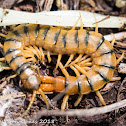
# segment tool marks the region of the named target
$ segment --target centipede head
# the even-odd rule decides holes
[[[26,89],[31,90],[35,90],[39,89],[41,82],[40,77],[37,75],[32,75],[27,78],[29,79],[23,80],[22,81],[23,85]]]

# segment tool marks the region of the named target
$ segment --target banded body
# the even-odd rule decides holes
[[[65,110],[66,102],[68,99],[69,95],[74,94],[80,94],[81,99],[83,94],[88,94],[95,91],[104,105],[105,103],[98,91],[100,89],[108,82],[113,80],[118,80],[121,78],[113,78],[114,69],[116,65],[121,59],[116,62],[116,57],[113,51],[113,44],[106,40],[104,38],[101,34],[93,31],[88,31],[83,29],[77,30],[71,29],[73,30],[66,30],[59,27],[46,26],[38,25],[28,24],[26,25],[20,25],[16,27],[13,31],[9,32],[6,38],[3,49],[4,49],[5,57],[6,60],[10,66],[20,77],[22,81],[25,88],[40,91],[42,95],[42,91],[52,91],[52,89],[56,91],[61,91],[67,87],[66,96],[61,108]],[[51,82],[52,84],[48,84],[48,80],[45,76],[41,77],[39,75],[26,59],[23,53],[25,47],[30,47],[28,46],[32,46],[36,48],[36,45],[40,49],[43,54],[42,49],[43,48],[48,51],[47,57],[50,62],[50,50],[58,54],[57,67],[59,66],[62,71],[66,77],[66,79],[62,78],[58,79],[59,85],[53,82]],[[66,72],[65,67],[73,65],[70,63],[77,52],[80,56],[80,60],[84,53],[91,57],[92,61],[92,66],[90,70],[77,77],[71,76]],[[71,55],[66,64],[64,68],[60,61],[63,54]],[[36,94],[34,91],[33,96],[33,101],[32,99],[28,108],[29,109],[33,102]],[[43,84],[44,83],[43,77],[45,78],[46,85],[45,83],[40,86],[41,80]],[[52,81],[52,77],[50,77],[50,81]],[[81,101],[78,98],[77,102]],[[58,88],[61,89],[62,90],[58,90]],[[57,78],[54,80],[58,80]],[[59,81],[61,80],[61,84]]]

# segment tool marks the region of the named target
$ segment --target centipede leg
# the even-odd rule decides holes
[[[121,77],[111,77],[113,78],[109,81],[117,81],[121,79]]]
[[[61,60],[62,56],[62,54],[58,54],[58,57],[56,66],[55,71],[57,69]]]
[[[47,51],[47,56],[49,64],[51,62],[50,51]]]
[[[0,36],[4,37],[5,39],[6,37],[6,35],[2,33],[0,33]]]
[[[40,53],[41,51],[42,59],[41,61],[42,63],[45,57],[44,53],[41,46],[40,48],[39,46]]]
[[[39,56],[39,59],[42,60],[42,57],[40,51],[37,46],[33,45],[34,48]]]
[[[9,80],[16,77],[17,75],[18,74],[13,74],[15,75],[12,75],[8,77],[7,76],[7,80]]]
[[[101,91],[96,91],[96,94],[99,98],[103,105],[107,105],[106,104],[103,97],[102,96],[100,92]]]
[[[87,75],[87,72],[78,65],[76,64],[74,64],[75,68],[79,70],[82,74]]]
[[[75,73],[78,78],[80,75],[79,71],[72,65],[70,67]]]
[[[75,107],[78,106],[78,105],[81,101],[83,97],[83,94],[79,94],[79,95],[75,103],[74,104]]]
[[[9,67],[2,67],[4,66],[0,67],[2,69],[7,70],[11,70],[11,68]]]
[[[95,23],[96,23],[95,32],[98,33],[98,25],[97,20],[95,15],[94,13]]]
[[[86,71],[88,71],[92,69],[89,67],[80,67],[83,69]]]
[[[66,107],[69,97],[69,96],[70,95],[66,94],[63,99],[62,105],[61,106],[61,110],[64,111]]]
[[[26,110],[21,116],[22,119],[26,114],[27,114],[31,107],[36,97],[37,91],[35,90],[34,89],[32,97],[28,106]]]
[[[117,59],[116,64],[118,64],[124,57],[124,51],[121,56]]]
[[[88,58],[78,63],[78,65],[83,65],[88,62],[91,61],[91,58]]]
[[[67,67],[70,62],[71,62],[74,57],[74,54],[71,54],[68,60],[64,66],[65,67]]]
[[[40,87],[38,90],[38,91],[42,96],[42,97],[44,100],[46,104],[47,109],[49,109],[49,105],[46,97],[44,93],[41,89]]]
[[[0,58],[0,61],[5,61],[5,60],[4,56],[3,58]]]
[[[69,74],[65,68],[64,68],[62,63],[60,61],[59,66],[62,72],[65,76],[65,77],[69,77]]]
[[[68,66],[72,65],[76,63],[82,58],[83,54],[79,54],[79,56],[72,62],[68,65]]]
[[[115,36],[112,32],[111,34],[113,37],[111,44],[113,47],[115,40]]]
[[[3,46],[0,42],[0,48],[3,48]]]

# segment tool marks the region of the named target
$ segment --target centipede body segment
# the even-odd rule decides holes
[[[10,67],[20,78],[23,84],[26,89],[33,90],[33,95],[29,105],[25,113],[25,115],[33,103],[38,91],[42,96],[47,106],[48,106],[48,102],[43,92],[46,91],[53,91],[60,92],[65,91],[66,95],[63,101],[61,108],[63,110],[65,109],[67,101],[70,95],[75,94],[80,94],[76,102],[75,101],[75,106],[77,106],[81,100],[84,94],[88,94],[91,92],[96,92],[97,96],[99,97],[101,102],[105,105],[105,102],[99,91],[104,85],[110,81],[113,81],[121,79],[118,77],[113,77],[114,70],[116,65],[122,60],[124,53],[120,59],[116,60],[116,58],[113,47],[113,44],[108,41],[104,39],[103,35],[95,31],[88,31],[84,29],[82,24],[80,30],[75,29],[76,25],[70,30],[66,30],[59,27],[47,26],[40,25],[34,24],[27,24],[23,25],[20,25],[16,27],[6,35],[6,39],[3,46],[0,46],[4,49],[5,58],[0,60],[6,60]],[[30,64],[30,61],[36,62],[34,55],[36,55],[42,62],[45,57],[43,51],[44,48],[47,52],[48,62],[51,62],[50,52],[55,52],[58,56],[56,67],[57,70],[58,66],[66,77],[56,77],[56,78],[48,76],[41,76],[35,69],[35,67]],[[64,54],[71,55],[65,65],[61,64],[61,59]],[[75,73],[77,77],[70,76],[65,67],[70,67]],[[79,53],[79,55],[73,62],[74,55]]]

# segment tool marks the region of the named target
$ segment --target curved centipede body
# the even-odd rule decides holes
[[[25,88],[28,89],[33,90],[33,94],[32,99],[26,111],[27,112],[30,108],[35,98],[38,90],[43,97],[48,107],[47,99],[42,91],[55,91],[60,92],[66,89],[66,94],[63,101],[61,108],[63,110],[65,109],[67,100],[71,94],[79,94],[79,99],[75,102],[75,106],[77,106],[81,100],[83,95],[92,92],[96,92],[102,103],[105,105],[104,99],[102,97],[99,91],[104,85],[110,81],[119,80],[119,77],[113,77],[114,70],[117,64],[121,60],[123,56],[117,60],[114,51],[113,46],[113,42],[111,43],[104,39],[103,35],[102,35],[96,31],[87,31],[81,26],[80,30],[75,30],[75,26],[70,30],[61,29],[60,27],[47,26],[30,24],[20,25],[16,27],[6,35],[6,39],[4,43],[3,49],[5,54],[5,59],[8,63],[11,69],[15,71],[17,75],[19,75],[22,82]],[[65,76],[66,77],[58,77],[54,78],[49,76],[40,76],[33,66],[28,61],[35,61],[33,56],[31,56],[31,60],[27,59],[28,55],[26,53],[30,51],[37,55],[37,57],[43,61],[44,57],[43,49],[47,50],[47,57],[49,62],[51,61],[50,52],[54,52],[58,54],[56,69],[59,65],[59,67]],[[66,64],[63,66],[60,61],[63,54],[68,54],[70,56]],[[90,70],[88,66],[87,70],[83,67],[87,55],[91,57],[88,59],[93,61],[86,64],[92,64]],[[69,67],[75,71],[77,77],[70,76],[66,70],[65,67]],[[79,54],[78,58],[74,61],[72,61],[75,54]],[[35,53],[34,50],[38,50]]]

